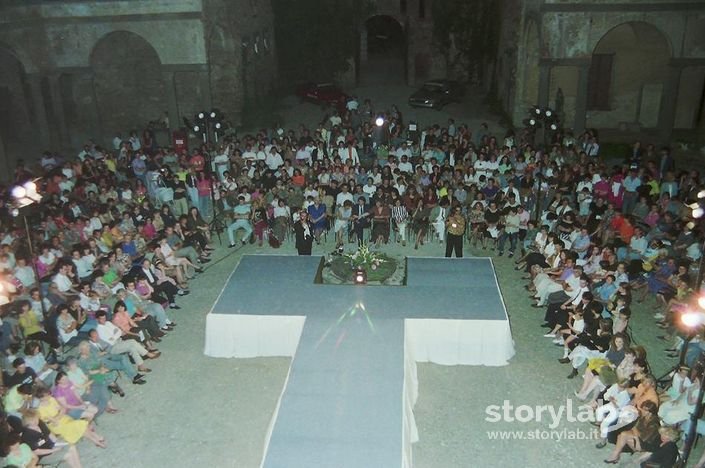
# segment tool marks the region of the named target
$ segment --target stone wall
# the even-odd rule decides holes
[[[521,125],[528,105],[536,104],[542,96],[546,105],[554,105],[556,89],[561,88],[565,97],[564,111],[566,128],[574,128],[580,131],[587,126],[602,128],[658,128],[660,134],[667,138],[673,128],[693,128],[703,90],[703,76],[705,65],[705,3],[699,0],[676,2],[668,0],[521,0],[522,14],[518,30],[515,85],[511,86],[511,74],[504,65],[499,89],[503,89],[503,105],[512,116],[515,125]],[[589,70],[594,53],[614,53],[613,73],[609,94],[609,110],[588,110]],[[500,47],[500,60],[511,61],[506,47]],[[534,66],[536,48],[539,52],[538,63]],[[626,24],[631,25],[632,29],[620,27]],[[533,24],[538,26],[538,34],[534,31]]]
[[[218,106],[235,125],[239,123],[242,110],[247,100],[255,102],[267,95],[276,79],[277,72],[274,58],[273,19],[269,0],[207,0],[99,1],[76,2],[4,2],[0,7],[0,47],[19,60],[21,70],[13,72],[15,82],[23,76],[27,77],[28,103],[27,113],[43,148],[74,147],[90,137],[106,144],[118,130],[124,134],[133,128],[141,128],[147,121],[159,119],[166,112],[173,128],[181,126],[183,117],[191,119],[196,111]]]

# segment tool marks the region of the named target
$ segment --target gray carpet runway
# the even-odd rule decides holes
[[[407,286],[343,286],[315,284],[314,279],[321,263],[321,257],[271,256],[244,256],[213,309],[212,314],[281,315],[304,315],[306,321],[283,395],[263,465],[269,468],[353,467],[376,468],[400,467],[402,463],[403,384],[404,378],[404,318],[483,320],[507,320],[491,261],[484,258],[453,259],[437,258],[408,258],[407,263]]]

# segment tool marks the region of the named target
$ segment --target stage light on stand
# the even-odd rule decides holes
[[[553,111],[551,109],[547,108],[544,112],[545,117],[548,118],[552,117],[553,113]]]
[[[529,125],[533,127],[535,127],[537,123],[536,119],[532,118],[531,117],[528,121]]]
[[[698,304],[701,309],[705,310],[705,296],[700,296],[698,299]]]
[[[198,133],[200,131],[200,127],[197,125],[196,124],[193,128],[194,132]]]
[[[211,111],[210,115],[209,115],[211,119],[215,119],[217,114],[216,113],[215,111]]]
[[[197,115],[197,119],[202,120],[205,118],[205,113],[203,112],[199,112]]]
[[[693,209],[692,214],[693,218],[700,218],[705,214],[705,210],[701,207],[696,207],[698,208]]]
[[[698,192],[697,197],[698,199],[702,199],[705,198],[705,190],[702,190]]]
[[[551,123],[549,128],[553,131],[557,131],[558,129],[558,125],[555,123]]]
[[[382,116],[378,116],[375,121],[375,125],[378,127],[382,127],[384,124],[384,119]]]
[[[367,274],[365,269],[361,268],[358,268],[354,270],[353,275],[353,283],[357,285],[363,285],[367,283]]]
[[[681,316],[681,320],[682,324],[691,329],[696,328],[705,324],[705,314],[701,312],[690,310],[686,310]]]
[[[29,253],[32,269],[36,278],[40,278],[35,261],[34,260],[35,256],[32,233],[30,229],[27,217],[28,211],[32,205],[36,205],[42,201],[42,195],[37,192],[38,186],[35,179],[24,183],[22,186],[16,186],[11,189],[12,203],[13,208],[10,212],[14,218],[22,216]],[[41,312],[45,317],[47,313],[45,308],[44,299],[41,288],[39,288],[39,296],[41,304]],[[0,285],[0,292],[4,290],[4,285]],[[3,295],[2,298],[10,300]]]

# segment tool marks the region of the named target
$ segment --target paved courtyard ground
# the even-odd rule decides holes
[[[206,358],[203,354],[205,316],[242,254],[259,253],[296,254],[293,246],[288,243],[278,250],[248,245],[235,252],[224,247],[218,249],[210,266],[197,280],[190,295],[181,301],[182,309],[174,314],[179,327],[160,346],[164,356],[149,363],[155,372],[148,375],[149,384],[137,387],[126,383],[127,397],[115,401],[121,413],[103,416],[99,422],[100,430],[108,436],[108,449],[101,450],[82,443],[80,449],[87,467],[129,466],[135,468],[206,466],[248,468],[259,467],[266,432],[290,362],[285,358],[225,359]],[[562,351],[542,335],[540,311],[529,307],[519,272],[513,271],[513,262],[505,257],[495,259],[498,277],[511,319],[517,354],[508,366],[497,368],[419,364],[420,395],[415,412],[421,440],[414,446],[414,466],[418,468],[485,467],[513,466],[532,467],[561,466],[575,467],[602,466],[608,449],[596,450],[592,440],[489,440],[487,431],[505,430],[529,432],[549,430],[549,421],[525,423],[493,423],[485,421],[487,405],[501,405],[505,399],[516,405],[564,405],[578,385],[578,381],[565,379],[570,369],[556,362]],[[650,316],[653,302],[635,307],[634,337],[652,351],[650,360],[657,373],[672,365],[656,353],[664,347],[655,338]],[[443,247],[435,243],[414,251],[412,246],[389,245],[383,249],[393,255],[441,256]],[[556,430],[589,432],[589,424],[561,421]],[[327,245],[314,246],[314,254],[329,253],[334,246],[331,238]],[[466,255],[484,256],[493,252],[471,249]],[[694,455],[700,456],[700,446]],[[623,466],[628,466],[628,455]]]
[[[208,269],[195,282],[191,294],[179,302],[183,308],[174,314],[179,327],[161,344],[162,358],[149,362],[154,371],[148,377],[148,384],[138,387],[126,384],[127,397],[115,401],[121,413],[101,417],[98,428],[108,436],[109,449],[101,450],[83,443],[80,448],[86,467],[128,466],[132,468],[179,467],[258,468],[266,432],[289,366],[289,358],[215,359],[203,356],[205,317],[227,278],[243,254],[258,253],[296,254],[289,242],[276,251],[249,245],[235,252],[224,247],[218,248]],[[497,274],[511,320],[517,354],[507,367],[496,368],[419,364],[420,395],[415,410],[420,439],[413,450],[415,468],[517,467],[601,467],[609,449],[597,450],[592,440],[490,440],[487,431],[522,431],[523,437],[536,430],[549,431],[549,421],[522,423],[492,423],[485,421],[487,405],[502,405],[506,399],[516,406],[566,405],[580,382],[566,379],[570,368],[557,362],[562,350],[549,342],[539,327],[543,312],[530,307],[519,273],[513,270],[513,263],[505,257],[495,259]],[[406,101],[414,87],[372,85],[349,90],[361,99],[371,98],[378,109],[398,104],[406,121],[415,120],[421,124],[446,123],[449,116],[475,130],[485,121],[496,135],[504,134],[498,119],[486,106],[481,92],[470,90],[462,104],[453,104],[440,111],[408,108]],[[634,307],[633,336],[651,352],[650,361],[657,375],[674,364],[662,356],[663,343],[657,340],[652,318],[653,301]],[[321,107],[291,97],[284,99],[278,111],[286,128],[296,128],[300,122],[313,127],[321,118]],[[436,243],[413,250],[413,246],[388,245],[383,249],[393,255],[441,256],[444,248]],[[592,425],[562,420],[556,430],[589,432]],[[332,236],[327,245],[314,247],[314,254],[329,253],[333,248]],[[493,252],[466,248],[466,255],[487,256]],[[693,459],[699,458],[703,447],[697,447]],[[630,466],[630,456],[625,456],[622,466]]]

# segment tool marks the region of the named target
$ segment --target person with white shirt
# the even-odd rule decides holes
[[[17,260],[17,265],[15,266],[14,273],[15,278],[20,281],[26,291],[27,290],[33,288],[37,284],[37,280],[36,276],[32,267],[28,266],[26,258],[18,257]]]
[[[311,161],[311,155],[310,151],[307,150],[306,146],[301,146],[297,151],[295,157],[297,163],[300,164],[305,164],[310,165]]]
[[[352,194],[348,190],[348,185],[344,183],[341,187],[341,191],[336,197],[336,205],[340,207],[344,205],[345,201],[350,201],[351,204],[353,204],[354,198]]]
[[[267,156],[267,154],[265,151],[265,146],[264,144],[260,144],[256,153],[256,161],[265,161]]]
[[[111,354],[120,354],[127,353],[133,360],[139,371],[144,372],[150,372],[144,365],[144,358],[153,359],[159,357],[161,353],[155,350],[151,351],[147,350],[142,344],[135,340],[123,338],[123,331],[111,322],[107,321],[107,314],[103,311],[96,312],[96,319],[98,323],[96,329],[100,340],[109,345]]]
[[[78,293],[73,287],[73,283],[70,277],[70,267],[67,263],[60,266],[58,273],[57,273],[52,280],[52,285],[58,295],[65,299],[70,295],[74,295]]]
[[[226,151],[222,151],[212,159],[212,164],[216,167],[214,168],[218,176],[218,177],[221,182],[224,178],[224,173],[230,169],[230,159]]]
[[[94,270],[94,265],[91,261],[90,257],[86,257],[82,256],[79,248],[75,248],[72,252],[72,261],[76,268],[77,274],[81,281],[86,280],[93,274]]]
[[[117,133],[115,137],[114,137],[112,141],[113,149],[116,151],[120,150],[121,147],[123,143],[123,141],[122,137],[120,133]]]
[[[405,154],[401,156],[400,161],[398,167],[401,172],[411,174],[413,171],[413,166],[409,161],[409,156],[408,158]]]
[[[339,155],[343,164],[347,164],[348,161],[351,161],[352,165],[356,165],[360,164],[360,160],[358,154],[357,148],[354,146],[352,141],[347,143],[347,147],[339,148]]]
[[[363,191],[366,196],[367,200],[368,199],[373,196],[376,192],[377,191],[377,187],[374,183],[373,178],[368,178],[366,183],[362,188]]]
[[[266,157],[265,163],[269,169],[273,171],[277,171],[279,167],[283,166],[284,162],[281,156],[273,145]]]
[[[248,144],[245,149],[241,156],[242,156],[243,160],[257,160],[257,152],[256,152],[252,149],[252,145]],[[265,154],[265,158],[266,160],[266,156]]]

